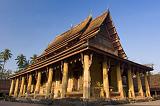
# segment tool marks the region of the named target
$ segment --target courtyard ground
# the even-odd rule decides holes
[[[148,105],[153,106],[151,105],[156,105],[160,106],[160,100],[155,100],[157,101],[144,102],[137,103],[129,104],[125,104],[128,105]]]
[[[34,104],[24,103],[12,102],[4,101],[0,101],[0,106],[46,106],[48,105],[38,104]],[[156,105],[160,105],[160,100],[156,100],[158,101],[143,102],[139,103],[128,104],[124,104],[124,106],[128,106],[129,104],[129,106],[136,105],[153,105],[151,106]],[[58,104],[57,106],[59,106]],[[106,106],[107,106],[107,105],[106,104]],[[122,106],[122,105],[121,104],[121,106]]]

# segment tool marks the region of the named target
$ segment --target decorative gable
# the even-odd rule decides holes
[[[115,25],[114,27],[112,20],[111,21],[111,17],[109,11],[104,14],[107,14],[107,15],[102,14],[104,15],[100,15],[103,16],[104,16],[103,19],[103,21],[100,26],[99,25],[100,31],[99,30],[98,34],[94,35],[96,36],[91,39],[90,40],[90,45],[94,46],[94,47],[109,53],[113,54],[122,58],[126,58],[127,57],[124,51],[120,42],[120,39],[117,32],[116,31]]]

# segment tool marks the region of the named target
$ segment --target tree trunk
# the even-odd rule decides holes
[[[2,66],[2,70],[1,79],[3,79],[4,73],[4,72],[5,60]]]

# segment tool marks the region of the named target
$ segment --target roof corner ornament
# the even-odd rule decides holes
[[[107,60],[108,68],[108,72],[111,66],[111,59],[108,58]]]
[[[63,63],[65,62],[61,61],[61,63],[60,68],[62,74],[63,72]]]
[[[84,56],[82,52],[81,55],[81,62],[84,69],[84,57],[82,56]]]
[[[89,67],[92,65],[93,53],[91,53],[90,56],[89,63]]]
[[[89,68],[92,64],[93,54],[92,52],[89,56]],[[81,62],[84,69],[84,55],[85,54],[81,53]]]

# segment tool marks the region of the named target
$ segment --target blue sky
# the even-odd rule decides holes
[[[17,68],[15,59],[17,55],[23,53],[28,59],[34,54],[40,55],[47,46],[55,37],[57,35],[69,29],[72,25],[76,25],[84,19],[90,14],[94,17],[100,15],[109,8],[115,25],[118,33],[120,37],[122,45],[130,60],[143,64],[151,63],[155,64],[155,70],[160,72],[160,5],[160,0],[67,0],[7,0],[0,0],[0,51],[6,48],[8,48],[12,51],[13,55],[12,59],[8,62],[6,68],[14,70]]]

